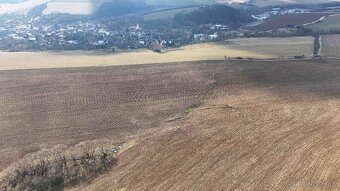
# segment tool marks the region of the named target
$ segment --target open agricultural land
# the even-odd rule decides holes
[[[260,53],[272,58],[292,58],[295,56],[300,56],[311,57],[313,50],[313,37],[293,37],[291,38],[253,38],[233,39],[229,40],[222,44],[229,48],[241,51],[250,51]]]
[[[330,57],[339,58],[340,58],[340,35],[334,34],[336,35],[322,35],[322,47],[321,51],[322,55]]]
[[[2,71],[0,79],[1,83],[0,98],[1,109],[0,116],[1,120],[0,159],[0,169],[3,170],[6,166],[30,152],[34,152],[46,147],[61,144],[67,144],[71,145],[83,141],[103,138],[120,139],[131,133],[158,126],[170,118],[185,111],[188,107],[199,106],[211,92],[210,81],[199,73],[204,72],[202,66],[192,66],[195,64],[173,64],[171,65],[151,65],[104,67],[69,69],[58,69]],[[212,75],[211,72],[204,75]]]
[[[316,21],[323,17],[331,15],[333,13],[325,13],[319,12],[321,13],[304,13],[292,15],[287,15],[272,17],[271,19],[267,20],[260,24],[255,26],[249,27],[247,28],[250,30],[256,31],[256,32],[273,30],[281,28],[284,28],[297,26],[301,26],[305,24],[311,23]]]
[[[171,49],[164,53],[158,53],[147,50],[143,50],[131,52],[108,54],[97,52],[13,52],[0,52],[0,70],[21,69],[46,68],[73,67],[96,66],[122,65],[160,63],[188,61],[209,60],[223,60],[227,57],[241,57],[245,59],[250,58],[260,59],[275,58],[289,58],[304,55],[307,57],[313,54],[313,37],[295,37],[293,38],[257,38],[235,39],[223,43],[213,44],[215,43],[190,45],[176,49]]]
[[[129,148],[118,155],[118,163],[111,171],[101,175],[90,183],[84,183],[80,187],[68,188],[74,190],[312,190],[337,190],[340,185],[340,166],[337,160],[340,155],[340,131],[340,66],[337,60],[261,61],[208,61],[145,65],[80,68],[0,71],[0,102],[1,106],[0,119],[0,162],[2,170],[27,154],[36,152],[59,144],[72,145],[91,139],[109,139],[131,143]]]
[[[336,2],[337,0],[333,1],[335,0],[251,0],[250,3],[260,7],[273,6],[283,5],[296,4],[312,4],[323,3]]]
[[[315,32],[324,33],[329,33],[340,32],[340,15],[338,14],[334,15],[331,15],[327,17],[323,20],[322,21],[308,26],[307,28],[311,29]]]
[[[174,0],[170,1],[166,0],[145,0],[145,2],[149,5],[157,6],[164,5],[162,6],[176,7],[192,5],[213,4],[212,3],[216,2],[213,0],[185,0],[187,1],[179,0]],[[233,0],[228,0],[226,1],[230,2]]]

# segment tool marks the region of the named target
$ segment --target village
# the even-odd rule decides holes
[[[121,26],[118,19],[112,18],[104,20],[88,19],[69,20],[50,22],[51,17],[38,15],[40,16],[17,16],[7,20],[0,20],[0,51],[10,52],[23,51],[44,51],[48,50],[57,51],[80,50],[103,50],[109,52],[115,52],[121,50],[141,49],[143,48],[152,50],[157,52],[161,52],[168,48],[172,48],[195,43],[202,43],[226,40],[232,38],[238,38],[248,36],[258,36],[260,33],[250,32],[241,28],[237,28],[218,23],[206,24],[195,26],[180,26],[174,27],[175,24],[167,24],[165,20],[158,23],[148,23],[141,20],[132,19],[125,25]],[[273,8],[258,15],[252,15],[255,21],[254,23],[262,22],[274,16],[290,14],[298,14],[307,11],[303,9],[288,9]],[[53,16],[58,18],[58,15]]]
[[[69,50],[105,50],[110,52],[114,52],[120,49],[135,49],[146,48],[158,51],[170,47],[177,47],[186,44],[197,42],[217,41],[221,36],[225,36],[225,32],[229,30],[228,26],[217,24],[199,26],[202,32],[196,34],[189,28],[176,28],[169,30],[163,30],[152,27],[145,28],[141,25],[137,23],[122,27],[118,27],[112,22],[97,22],[89,20],[84,21],[72,22],[49,23],[44,21],[45,18],[39,16],[34,18],[20,17],[14,18],[9,21],[0,24],[0,51],[37,51],[54,50],[58,51]]]

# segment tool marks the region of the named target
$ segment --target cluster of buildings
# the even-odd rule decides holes
[[[197,33],[193,34],[193,38],[195,42],[202,42],[217,41],[225,38],[236,37],[241,37],[237,35],[235,37],[235,35],[229,27],[230,26],[219,24],[207,24],[205,25],[201,25],[199,28],[200,33]]]
[[[307,12],[309,10],[298,8],[291,9],[277,8],[271,8],[271,10],[264,13],[262,13],[258,15],[252,15],[252,17],[260,21],[262,21],[274,16],[287,15],[303,13]]]
[[[189,28],[171,28],[154,26],[147,28],[132,23],[125,26],[121,26],[113,21],[106,21],[78,20],[74,22],[55,22],[49,17],[38,16],[33,18],[23,17],[10,18],[10,20],[0,22],[0,51],[37,51],[54,50],[58,51],[69,50],[105,50],[110,52],[114,52],[118,49],[132,49],[147,48],[155,51],[160,52],[169,47],[178,47],[182,45],[190,43],[215,41],[230,37],[239,37],[244,34],[236,31],[232,31],[228,26],[220,24],[214,24],[200,25],[197,29]]]
[[[55,50],[90,50],[103,49],[113,51],[116,49],[130,49],[159,47],[159,45],[166,46],[179,46],[182,42],[189,39],[191,35],[185,34],[184,36],[176,37],[172,39],[165,34],[161,33],[155,29],[144,29],[138,25],[135,25],[127,27],[117,27],[114,23],[106,22],[82,21],[78,21],[74,23],[62,23],[64,22],[56,23],[46,21],[45,18],[38,17],[31,19],[15,18],[9,21],[0,23],[0,51],[32,51]]]

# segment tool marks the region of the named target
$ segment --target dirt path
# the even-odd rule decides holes
[[[319,38],[319,49],[317,54],[318,56],[322,56],[322,35],[320,35]]]

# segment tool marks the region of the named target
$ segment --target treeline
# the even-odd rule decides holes
[[[68,148],[59,148],[43,151],[28,157],[15,166],[0,182],[0,190],[6,191],[27,190],[43,191],[54,190],[63,190],[64,187],[68,185],[74,185],[80,182],[93,179],[97,174],[102,173],[108,170],[117,163],[117,155],[119,148],[112,150],[112,146],[104,145],[102,144],[112,144],[109,142],[99,142],[93,141],[85,144],[76,146],[70,149]]]
[[[112,0],[108,2],[104,2],[97,11],[94,16],[97,17],[115,17],[129,14],[138,13],[143,11],[147,9],[147,5],[142,1],[132,0]]]
[[[191,12],[185,13],[179,13],[175,15],[174,20],[178,23],[179,23],[183,25],[191,25],[214,24],[218,24],[233,25],[237,26],[246,23],[254,21],[254,17],[253,19],[250,14],[249,14],[243,10],[236,9],[225,5],[215,5],[211,6],[207,6],[201,7],[197,10]]]

